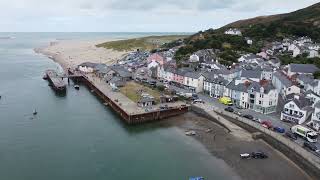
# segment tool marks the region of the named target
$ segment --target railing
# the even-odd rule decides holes
[[[299,119],[303,117],[303,115],[294,114],[290,114],[284,111],[280,112],[284,114],[284,115],[296,118],[300,118]]]
[[[313,154],[308,151],[302,147],[298,144],[294,142],[280,134],[273,131],[265,128],[263,127],[258,123],[238,116],[232,113],[227,112],[217,108],[212,109],[216,112],[234,119],[234,120],[239,121],[256,129],[270,136],[278,141],[283,144],[290,148],[291,150],[295,152],[301,156],[306,160],[307,160],[316,167],[320,170],[320,158]]]

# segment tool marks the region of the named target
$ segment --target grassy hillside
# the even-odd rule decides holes
[[[139,49],[146,50],[150,50],[161,47],[164,44],[169,43],[173,41],[175,41],[179,39],[183,39],[187,37],[189,37],[185,35],[170,35],[166,36],[153,36],[138,38],[125,40],[113,41],[97,45],[97,47],[103,47],[109,49],[113,49],[119,51],[129,51]]]
[[[176,55],[176,59],[179,61],[187,59],[190,54],[199,50],[209,48],[220,49],[221,53],[217,55],[220,57],[223,64],[229,65],[236,61],[237,58],[241,52],[255,53],[261,49],[266,42],[271,42],[277,40],[281,40],[286,37],[299,36],[309,36],[314,40],[320,42],[320,2],[314,5],[291,13],[276,15],[260,17],[234,22],[216,30],[210,29],[203,32],[199,32],[185,39],[186,46],[179,49]],[[224,35],[225,30],[230,28],[238,28],[242,30],[243,37]],[[254,43],[253,45],[247,45],[245,41],[244,37],[250,37]]]

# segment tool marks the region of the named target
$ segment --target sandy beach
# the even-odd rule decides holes
[[[306,173],[281,153],[263,141],[261,140],[248,141],[238,138],[227,132],[224,128],[213,122],[205,118],[199,116],[191,112],[190,112],[183,115],[170,118],[167,120],[159,122],[159,126],[172,127],[177,127],[183,135],[185,131],[192,130],[196,132],[196,135],[189,138],[194,138],[202,144],[212,155],[225,161],[242,179],[249,180],[267,180],[271,179],[276,180],[283,180],[287,179],[298,180],[306,180],[311,179]],[[244,160],[240,158],[239,153],[253,152],[251,151],[262,151],[268,154],[269,158],[262,160],[258,159]],[[209,128],[211,132],[207,132]]]
[[[122,51],[124,52],[116,51],[111,49],[99,48],[95,46],[101,43],[116,40],[114,39],[105,39],[101,40],[91,40],[87,41],[83,40],[65,40],[50,42],[47,47],[35,48],[35,52],[45,55],[52,59],[61,65],[65,69],[74,67],[84,62],[86,62],[112,64],[126,55],[128,52]]]

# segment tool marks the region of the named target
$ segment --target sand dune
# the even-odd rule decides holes
[[[61,41],[51,42],[49,46],[41,48],[37,48],[34,50],[38,53],[44,54],[58,63],[64,68],[72,68],[84,62],[103,63],[107,64],[111,64],[115,62],[127,54],[129,52],[124,52],[116,51],[111,49],[99,48],[95,46],[95,45],[112,40],[108,39],[106,40],[93,40],[89,41],[79,40],[65,40]]]

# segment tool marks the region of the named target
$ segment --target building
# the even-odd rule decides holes
[[[137,105],[140,107],[148,107],[154,105],[155,105],[155,99],[152,97],[144,96],[143,95],[139,101],[138,101]]]
[[[311,121],[307,124],[317,131],[320,131],[320,101],[318,102],[314,105],[314,110],[311,117]]]
[[[277,89],[278,92],[284,99],[287,95],[292,94],[299,94],[300,92],[300,88],[292,83],[282,72],[281,72],[278,71],[273,74],[272,81],[273,86]]]
[[[79,71],[86,73],[93,73],[95,68],[97,64],[95,63],[87,62],[85,62],[79,65],[78,66]]]
[[[268,114],[276,112],[278,101],[278,93],[277,91],[270,82],[266,81],[255,82],[244,78],[238,78],[229,83],[226,88],[225,95],[231,98],[236,106],[247,109],[251,109],[257,112],[263,113],[264,114]]]
[[[229,35],[233,35],[242,36],[242,34],[240,30],[236,28],[232,28],[228,29],[226,32],[225,30],[225,34]]]
[[[163,66],[165,62],[165,61],[164,57],[157,53],[155,53],[151,55],[147,58],[147,62],[150,63],[153,61],[158,63],[160,66]]]
[[[205,79],[204,80],[204,84],[203,88],[204,92],[205,93],[210,95],[210,97],[218,98],[223,97],[226,90],[226,87],[229,82],[221,76],[217,75],[213,73],[209,73],[211,74],[206,74],[204,75]]]
[[[185,73],[184,78],[184,86],[185,86],[191,90],[192,92],[196,92],[197,93],[203,91],[203,87],[204,77],[200,72],[195,72],[193,71]]]
[[[310,116],[313,110],[312,106],[311,108],[312,103],[310,100],[302,95],[289,95],[293,98],[286,98],[288,99],[285,105],[284,106],[283,110],[281,113],[281,120],[295,123],[300,124],[304,123]]]
[[[200,59],[198,55],[194,54],[190,56],[189,61],[190,62],[192,63],[199,62]]]
[[[290,76],[290,77],[297,74],[301,74],[312,75],[316,72],[319,71],[319,68],[312,64],[289,64],[288,67],[288,76]]]

